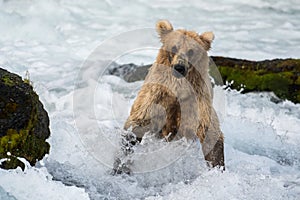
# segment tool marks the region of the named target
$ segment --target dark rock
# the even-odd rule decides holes
[[[137,81],[144,80],[148,72],[148,69],[152,66],[150,65],[145,65],[139,66],[132,63],[128,64],[121,65],[115,68],[110,69],[108,73],[112,75],[114,75],[122,77],[125,81],[129,82],[133,82]]]
[[[234,82],[229,87],[233,89],[242,90],[243,93],[258,91],[271,91],[282,100],[287,99],[295,103],[300,103],[300,59],[279,59],[259,61],[252,61],[240,59],[212,56],[212,60],[211,65],[216,65],[223,80],[223,82]],[[144,79],[151,65],[140,66],[132,64],[127,64],[125,65],[121,65],[113,69],[110,69],[110,74],[121,76],[125,81],[132,82],[142,80]],[[218,77],[216,84],[222,84]],[[216,71],[211,71],[213,78],[215,75]]]
[[[38,95],[34,91],[28,80],[23,81],[21,77],[17,75],[0,68],[0,89],[1,93],[0,98],[0,159],[6,160],[0,164],[1,168],[9,169],[18,167],[19,166],[24,168],[24,164],[18,160],[18,157],[24,157],[31,165],[35,165],[37,161],[42,159],[45,154],[49,153],[50,145],[45,140],[50,136],[49,123],[49,119],[48,115],[39,99]]]

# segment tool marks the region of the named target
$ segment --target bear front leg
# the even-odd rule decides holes
[[[170,141],[174,139],[177,135],[178,128],[180,125],[180,110],[178,109],[179,105],[178,107],[174,106],[169,106],[166,110],[166,118],[165,123],[162,129],[162,136],[167,140],[165,141]]]
[[[140,142],[142,139],[142,138],[146,132],[150,131],[150,120],[145,120],[140,122],[132,121],[129,118],[124,125],[124,130],[129,130],[131,127],[131,131],[135,134],[138,141]]]
[[[199,134],[198,132],[198,136],[202,145],[202,149],[205,159],[211,167],[217,167],[215,166],[223,167],[223,171],[225,169],[224,166],[225,166],[224,161],[224,138],[223,134],[220,129],[218,118],[216,112],[212,109],[210,126],[208,128],[204,135]],[[204,139],[201,141],[202,137]]]
[[[215,166],[223,167],[223,170],[225,170],[224,165],[225,167],[224,160],[224,142],[223,135],[220,135],[219,138],[214,137],[214,135],[212,138],[208,138],[210,137],[208,134],[207,136],[202,144],[202,150],[206,161],[208,161],[208,165],[212,167],[217,167]]]

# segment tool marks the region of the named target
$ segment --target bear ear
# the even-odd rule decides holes
[[[159,35],[161,38],[162,40],[163,38],[166,34],[171,32],[172,30],[173,32],[173,27],[171,23],[167,20],[159,20],[156,25],[156,30]]]
[[[211,48],[211,44],[214,39],[214,35],[213,32],[205,32],[200,35],[200,39],[203,41],[205,50],[207,51]]]

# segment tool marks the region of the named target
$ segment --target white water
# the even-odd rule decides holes
[[[137,173],[131,176],[111,176],[109,167],[118,148],[118,141],[120,132],[134,98],[142,82],[127,83],[118,77],[110,76],[101,76],[101,68],[91,68],[86,75],[91,78],[81,84],[79,89],[73,91],[82,62],[104,41],[123,32],[139,28],[153,27],[158,19],[167,18],[173,23],[174,27],[192,29],[199,32],[213,30],[216,36],[210,55],[218,55],[259,60],[273,58],[299,57],[300,36],[300,3],[292,0],[277,2],[263,0],[247,1],[227,0],[222,3],[218,1],[127,1],[102,1],[91,0],[78,3],[71,1],[37,1],[24,1],[10,0],[0,2],[0,67],[24,76],[28,69],[35,89],[49,114],[51,122],[50,154],[34,167],[28,166],[24,173],[19,169],[6,171],[0,169],[0,199],[165,199],[299,199],[300,193],[300,106],[287,101],[274,105],[269,99],[271,95],[263,93],[242,95],[234,91],[225,91],[215,88],[216,108],[222,116],[222,129],[225,135],[226,172],[222,173],[217,170],[208,170],[205,165],[199,143],[191,144],[181,141],[167,144],[161,141],[151,142],[151,136],[140,151],[160,149],[159,154],[147,154],[149,160],[136,156],[133,168],[138,170],[156,166],[156,170],[144,173]],[[151,63],[155,58],[156,50],[144,50],[121,56],[117,61],[121,63]],[[89,116],[90,112],[84,105],[87,97],[88,86],[97,84],[94,93],[94,106],[95,116]],[[85,128],[87,140],[82,139],[82,131],[78,131],[78,122]],[[74,105],[73,94],[79,94],[81,105]],[[110,142],[110,149],[100,145],[105,138]],[[169,158],[177,158],[176,162],[170,162]],[[153,47],[159,45],[157,40]],[[179,151],[184,152],[178,156]],[[86,141],[90,142],[86,147]]]

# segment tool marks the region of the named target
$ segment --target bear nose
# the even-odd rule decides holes
[[[174,65],[174,73],[173,73],[175,77],[180,78],[180,77],[184,77],[185,76],[187,71],[185,66],[181,64],[178,64]]]

